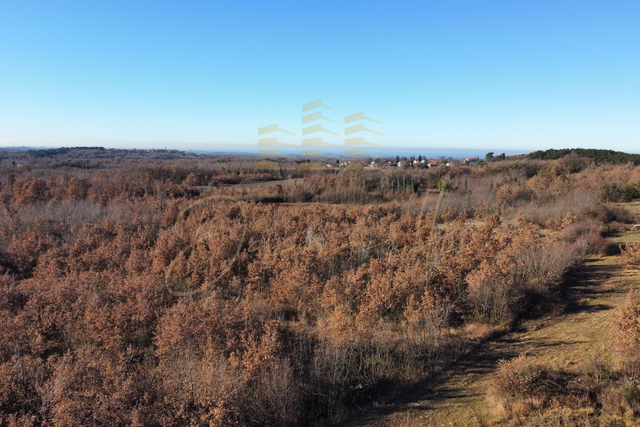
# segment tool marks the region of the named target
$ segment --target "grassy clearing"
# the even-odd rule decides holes
[[[635,214],[636,214],[640,215],[640,202],[636,202],[632,203],[621,203],[615,204],[622,207]]]
[[[614,243],[626,245],[636,242],[640,242],[640,232],[625,232],[627,233],[622,233],[612,236],[611,239]]]
[[[621,244],[625,245],[633,243],[640,240],[640,231],[624,231],[622,228],[621,231],[609,237],[614,243]],[[640,203],[612,203],[612,205],[618,206],[623,208],[634,216],[636,221],[640,223]]]
[[[637,286],[640,275],[637,270],[624,270],[620,264],[620,256],[592,257],[569,280],[566,286],[566,295],[572,302],[564,314],[525,322],[518,330],[504,335],[486,344],[479,351],[457,365],[455,370],[438,385],[423,392],[422,396],[398,408],[388,409],[388,415],[357,425],[401,427],[426,426],[624,426],[640,425],[634,418],[624,414],[605,414],[597,408],[598,404],[587,407],[540,402],[540,407],[527,413],[527,409],[536,408],[535,396],[530,401],[506,403],[494,385],[495,374],[499,369],[502,360],[512,360],[524,354],[528,364],[538,366],[561,384],[568,378],[597,378],[604,366],[617,366],[619,357],[612,344],[611,320],[626,299],[628,291]],[[551,396],[549,402],[563,401],[555,396]],[[579,387],[572,398],[579,400]]]
[[[490,395],[499,416],[492,421],[497,425],[512,426],[606,426],[612,425],[625,426],[639,425],[634,417],[637,407],[635,396],[631,399],[625,395],[628,385],[624,384],[624,375],[620,377],[614,370],[620,367],[623,360],[612,341],[612,321],[625,301],[629,290],[638,286],[638,271],[621,269],[619,256],[590,260],[574,283],[569,284],[569,291],[574,297],[574,305],[562,319],[521,338],[533,339],[533,344],[525,359],[519,362],[510,362],[497,372],[508,377],[517,371],[522,374],[520,380],[530,380],[535,389],[525,392],[497,390],[494,373]],[[507,385],[514,388],[519,381],[513,381]],[[541,381],[531,380],[537,375]]]
[[[640,231],[623,231],[610,237],[613,242],[618,244],[627,245],[636,242],[640,242]],[[640,222],[640,203],[619,203],[613,204],[623,208],[634,215],[636,220]]]

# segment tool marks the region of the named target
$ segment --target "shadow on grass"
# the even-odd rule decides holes
[[[559,289],[560,298],[565,303],[565,313],[570,314],[582,312],[587,312],[591,313],[614,308],[606,304],[598,303],[597,300],[612,294],[626,292],[613,288],[603,288],[601,285],[613,277],[621,274],[621,266],[617,264],[602,264],[593,259],[588,259],[579,267],[570,272]]]
[[[587,259],[583,264],[569,273],[554,295],[544,297],[538,303],[544,308],[525,313],[513,326],[509,331],[496,333],[483,342],[469,348],[467,352],[428,378],[413,385],[397,387],[390,399],[376,407],[368,406],[355,416],[350,425],[358,425],[407,410],[406,406],[411,404],[411,410],[430,411],[444,402],[458,400],[478,396],[486,391],[470,392],[466,391],[465,386],[455,387],[455,380],[452,387],[442,387],[447,382],[458,376],[463,379],[467,377],[488,375],[496,371],[500,360],[508,360],[530,351],[532,343],[537,349],[583,343],[572,339],[541,343],[534,343],[514,335],[527,333],[527,328],[523,327],[523,322],[547,317],[551,314],[568,315],[584,312],[589,313],[612,309],[614,307],[597,301],[611,294],[626,292],[614,288],[602,287],[603,283],[621,273],[621,267],[617,264],[605,264],[595,259]]]

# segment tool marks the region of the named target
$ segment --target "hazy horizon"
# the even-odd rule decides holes
[[[483,160],[488,152],[497,156],[503,153],[507,156],[512,156],[528,154],[536,150],[497,150],[489,148],[448,148],[426,147],[410,147],[392,146],[390,147],[372,147],[363,149],[364,153],[351,155],[343,151],[327,149],[322,155],[306,155],[299,150],[293,149],[280,150],[280,155],[286,156],[295,155],[302,158],[317,158],[321,161],[326,155],[326,158],[335,157],[361,158],[366,157],[392,157],[397,155],[406,157],[419,156],[435,159],[442,157],[450,157],[456,159],[460,159],[477,157]],[[248,145],[243,147],[214,148],[208,149],[193,149],[167,148],[165,149],[205,154],[221,154],[238,155],[259,156],[259,150]],[[47,149],[84,147],[80,145],[75,146],[0,146],[0,149],[12,150]],[[134,147],[127,148],[123,147],[95,146],[107,149],[154,150],[164,150],[165,147],[146,148]],[[574,149],[582,147],[563,147],[557,149]],[[631,154],[640,154],[639,150],[627,152]]]

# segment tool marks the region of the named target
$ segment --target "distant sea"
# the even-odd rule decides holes
[[[392,157],[397,155],[401,157],[420,156],[430,158],[450,157],[456,159],[460,159],[477,157],[483,159],[487,153],[493,152],[495,156],[505,153],[508,156],[523,154],[527,154],[535,150],[515,150],[493,149],[488,148],[484,149],[470,148],[471,149],[451,148],[383,147],[368,147],[364,148],[358,147],[358,154],[352,154],[341,149],[329,148],[321,150],[322,154],[311,156],[321,158],[324,156],[330,157],[334,156],[354,158],[355,157],[369,157],[373,158],[380,157]],[[204,154],[253,155],[258,155],[258,150],[254,149],[241,150],[225,149],[218,150],[184,150]],[[286,155],[295,155],[303,158],[310,157],[301,154],[301,150],[294,150],[280,149],[277,154]],[[352,152],[357,150],[349,150]]]

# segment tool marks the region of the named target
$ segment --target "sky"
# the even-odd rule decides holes
[[[0,147],[104,146],[110,148],[166,148],[188,150],[257,150],[259,138],[274,137],[299,149],[304,138],[317,137],[338,147],[301,147],[333,151],[364,148],[344,146],[345,117],[362,111],[377,122],[363,120],[368,130],[354,135],[389,149],[396,147],[419,147],[422,151],[462,149],[519,152],[553,148],[601,148],[640,153],[640,1],[548,0],[524,1],[505,0],[389,1],[189,1],[60,1],[0,0]],[[318,111],[338,124],[321,119],[317,122],[333,132],[302,136],[304,115]],[[296,135],[279,132],[260,136],[257,129],[274,124]],[[325,106],[303,113],[301,106],[320,99]],[[285,149],[281,146],[259,146],[263,149]]]

